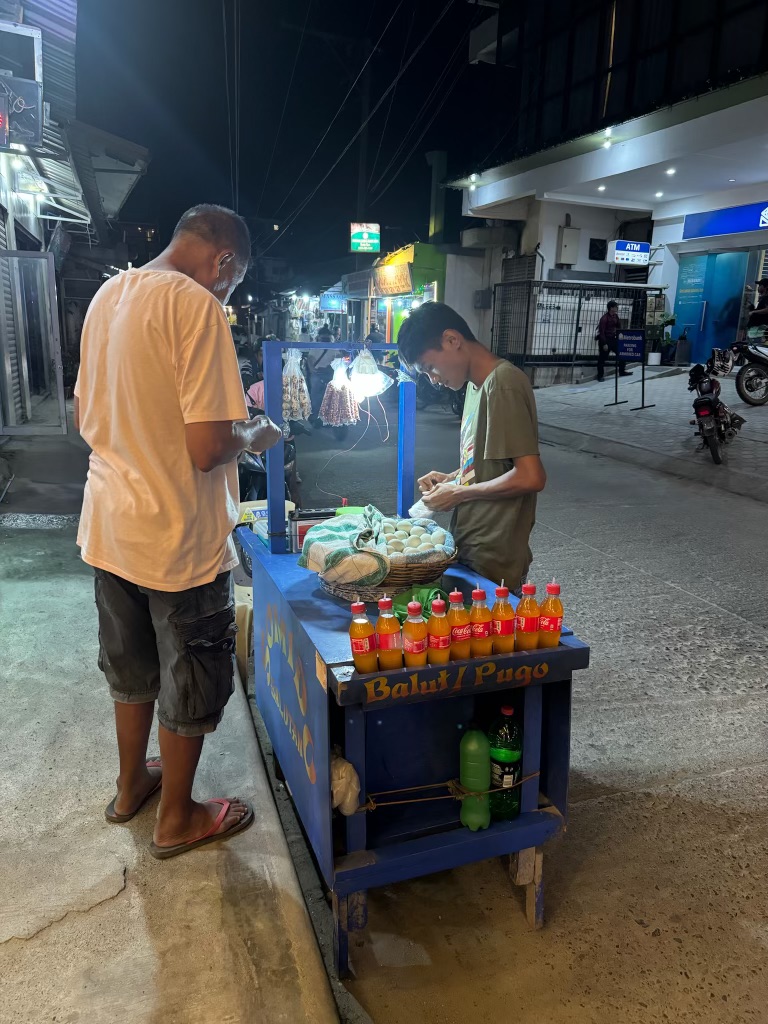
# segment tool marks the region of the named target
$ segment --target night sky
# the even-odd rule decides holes
[[[122,219],[157,221],[165,238],[184,209],[201,201],[232,205],[221,0],[80,0],[78,26],[78,116],[82,120],[148,147],[153,162],[123,210]],[[446,0],[387,0],[264,0],[241,0],[240,212],[247,217],[257,216],[283,223],[319,182],[360,125],[360,96],[355,90],[292,194],[285,197],[320,139],[367,55],[362,39],[376,40],[395,11],[395,17],[371,64],[371,102],[373,106],[446,5]],[[428,149],[449,148],[452,163],[463,165],[483,131],[481,98],[489,70],[468,66],[466,36],[471,25],[491,11],[455,0],[399,83],[387,122],[388,98],[370,124],[368,176],[374,169],[365,218],[383,224],[383,248],[388,251],[417,238],[428,239],[430,171],[423,156]],[[270,249],[269,254],[289,257],[297,266],[344,257],[348,246],[348,221],[355,219],[358,149],[355,144],[293,225]],[[271,171],[266,175],[305,19],[308,31],[304,34]],[[433,87],[433,100],[391,168],[386,169]],[[461,225],[459,193],[449,192],[450,226],[456,237]],[[225,0],[229,29],[230,77],[234,72],[232,0]],[[409,153],[446,92],[444,105],[410,157]],[[311,30],[351,37],[352,43],[331,41],[311,35]],[[398,180],[379,196],[406,160]]]

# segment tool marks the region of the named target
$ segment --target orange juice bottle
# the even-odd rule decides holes
[[[446,615],[446,605],[444,600],[437,598],[432,602],[431,615],[427,623],[428,643],[427,658],[428,664],[446,664],[450,658],[451,634],[451,627]]]
[[[561,635],[563,619],[563,607],[560,597],[560,587],[553,579],[546,587],[547,596],[540,606],[539,648],[553,648],[559,645]]]
[[[404,660],[406,667],[421,667],[427,664],[428,639],[427,634],[427,624],[422,615],[422,607],[420,603],[414,601],[407,604],[408,617],[402,628]]]
[[[517,651],[526,651],[538,649],[539,644],[539,623],[540,609],[535,597],[536,591],[535,585],[527,583],[522,586],[523,595],[517,606],[515,624],[515,643]]]
[[[392,611],[392,598],[384,597],[378,601],[379,615],[376,626],[376,640],[378,652],[378,661],[379,669],[383,671],[398,669],[403,667],[402,637],[400,623]]]
[[[364,603],[357,601],[351,604],[352,621],[349,630],[351,647],[354,664],[357,672],[362,674],[375,672],[378,667],[378,662],[375,631],[366,614],[366,607]]]
[[[471,634],[470,652],[472,657],[485,657],[491,655],[493,650],[492,627],[492,614],[487,605],[485,590],[478,588],[472,591],[473,606],[470,612]]]
[[[450,660],[467,660],[470,656],[470,646],[471,628],[469,612],[465,609],[463,594],[459,591],[452,591],[449,596],[449,608],[447,619],[451,627]]]
[[[498,654],[512,653],[515,648],[515,638],[514,634],[515,622],[515,613],[509,601],[509,589],[504,586],[504,580],[495,591],[496,600],[492,610],[493,653]]]

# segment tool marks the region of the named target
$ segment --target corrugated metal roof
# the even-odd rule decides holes
[[[44,100],[50,103],[52,117],[56,120],[67,120],[76,118],[76,92],[75,59],[77,13],[77,0],[23,0],[22,4],[9,0],[0,0],[0,19],[18,22],[20,7],[23,13],[22,23],[34,27],[40,28],[42,32],[43,72],[43,90]]]

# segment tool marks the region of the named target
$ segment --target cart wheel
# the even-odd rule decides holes
[[[285,782],[285,776],[277,756],[273,751],[272,757],[273,761],[273,768],[276,779],[280,782]]]

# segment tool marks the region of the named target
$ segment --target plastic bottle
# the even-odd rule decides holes
[[[374,628],[366,614],[366,607],[364,603],[355,601],[351,605],[352,621],[349,628],[350,641],[353,659],[356,671],[362,674],[375,672],[378,667],[378,660],[376,648],[376,637]]]
[[[546,587],[547,596],[540,606],[539,648],[553,648],[559,645],[561,636],[563,619],[563,607],[560,597],[561,587],[553,580]]]
[[[446,605],[443,599],[437,598],[432,602],[431,615],[427,623],[428,644],[427,655],[427,660],[430,665],[448,663],[450,656],[451,627],[446,616]]]
[[[427,624],[422,615],[422,607],[420,602],[413,601],[407,604],[408,617],[402,629],[404,661],[406,667],[421,667],[427,665]]]
[[[471,642],[470,647],[471,657],[486,657],[491,655],[493,650],[492,627],[492,616],[486,601],[486,592],[478,587],[472,593],[473,606],[470,612],[471,632]]]
[[[490,741],[481,730],[471,725],[462,738],[460,745],[460,782],[464,788],[483,795],[465,797],[461,802],[461,823],[473,831],[488,828],[491,818],[488,791],[491,785]]]
[[[506,654],[514,652],[515,646],[514,630],[515,626],[515,613],[509,600],[509,589],[502,584],[495,591],[496,600],[493,607],[492,614],[493,654]]]
[[[379,670],[384,671],[398,669],[403,667],[402,635],[399,621],[392,611],[392,599],[386,596],[378,601],[379,615],[376,626],[376,638]]]
[[[464,605],[463,594],[459,591],[452,591],[449,596],[449,609],[447,617],[451,630],[450,660],[467,660],[470,656],[470,647],[471,629],[470,616]]]
[[[538,603],[535,598],[536,588],[533,584],[527,583],[522,586],[523,595],[517,606],[515,624],[515,643],[517,651],[525,651],[538,649],[539,644],[539,620],[540,612]]]
[[[521,731],[514,719],[514,709],[510,706],[505,706],[500,709],[500,716],[492,725],[489,731],[491,788],[495,791],[490,794],[490,812],[493,820],[510,820],[520,813],[520,786],[515,784],[520,782],[522,765],[522,740]]]

